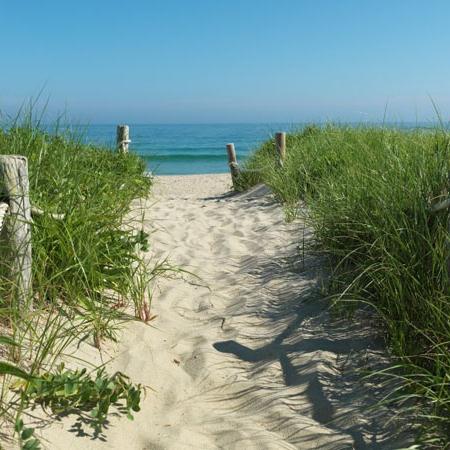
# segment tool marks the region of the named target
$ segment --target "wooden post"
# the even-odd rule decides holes
[[[0,197],[9,204],[9,209],[5,224],[5,229],[8,247],[11,257],[11,274],[14,290],[17,296],[20,307],[27,305],[29,309],[32,305],[31,288],[32,249],[31,246],[31,212],[29,196],[29,185],[27,161],[26,157],[15,155],[0,155]]]
[[[276,146],[279,158],[279,162],[282,167],[286,156],[286,133],[284,132],[277,132],[275,136]]]
[[[440,193],[447,198],[442,201],[433,205],[429,208],[429,212],[433,214],[441,211],[446,210],[447,218],[447,229],[446,250],[447,256],[446,260],[447,272],[447,283],[450,279],[450,214],[448,210],[450,207],[449,187],[447,187]],[[450,186],[450,172],[448,175],[448,182],[447,186],[449,186]]]
[[[117,148],[119,152],[124,153],[128,153],[129,144],[131,141],[129,138],[129,126],[127,125],[118,125],[117,128]]]
[[[235,147],[233,143],[230,143],[226,145],[228,156],[228,162],[231,174],[233,185],[235,187],[236,187],[236,183],[237,177],[238,177],[240,172],[239,167],[237,161]]]
[[[446,259],[447,265],[447,272],[448,280],[450,280],[450,215],[449,213],[447,220],[447,243],[446,247],[447,253],[447,261]]]

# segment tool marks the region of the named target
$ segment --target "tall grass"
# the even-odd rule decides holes
[[[331,256],[333,271],[331,285],[332,293],[341,301],[359,301],[373,305],[382,320],[390,347],[395,355],[400,357],[398,366],[387,371],[391,376],[400,377],[409,390],[392,393],[405,399],[427,400],[418,414],[432,421],[426,432],[432,448],[448,448],[450,404],[450,283],[447,262],[450,257],[448,222],[450,217],[448,209],[432,215],[430,206],[448,196],[450,165],[450,136],[443,130],[401,130],[364,127],[356,128],[331,126],[320,128],[312,126],[287,137],[287,157],[282,169],[277,166],[274,141],[267,142],[248,160],[240,180],[242,189],[260,181],[268,184],[285,205],[288,218],[301,214],[314,229],[317,247]],[[443,438],[434,438],[434,426],[447,435]]]
[[[32,232],[33,262],[33,297],[28,308],[19,305],[7,273],[9,267],[2,267],[0,279],[0,363],[0,420],[2,424],[3,439],[9,439],[12,432],[7,426],[7,422],[16,422],[16,429],[29,439],[19,416],[29,403],[24,393],[32,392],[30,385],[13,390],[15,376],[22,377],[9,366],[23,371],[22,378],[27,383],[40,376],[39,386],[57,379],[70,379],[72,396],[74,379],[82,386],[100,386],[103,381],[89,381],[84,374],[55,372],[65,352],[84,341],[93,343],[100,348],[104,339],[116,339],[121,322],[135,317],[149,321],[150,283],[160,273],[170,269],[164,262],[150,267],[141,254],[140,249],[146,249],[148,237],[135,223],[127,223],[132,199],[148,196],[151,180],[145,173],[145,163],[134,154],[120,154],[112,150],[87,145],[75,136],[61,131],[50,135],[29,118],[0,131],[0,154],[19,154],[28,157],[31,203],[45,212],[33,217]],[[109,400],[101,404],[102,414],[108,410],[109,401],[134,395],[130,408],[136,408],[136,393],[120,377],[105,378],[102,371],[99,376],[109,386],[116,379],[123,394],[108,388],[100,394],[91,390],[93,397],[82,397],[90,401],[104,401],[103,395],[109,395]],[[64,220],[55,220],[51,213],[64,214]],[[3,256],[7,249],[3,240],[1,249]],[[135,308],[135,314],[129,314],[129,306]],[[58,389],[50,391],[57,396]]]

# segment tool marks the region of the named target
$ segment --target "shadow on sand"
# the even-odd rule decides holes
[[[298,251],[291,249],[288,255],[281,245],[275,255],[260,255],[243,258],[236,280],[243,276],[252,277],[252,288],[241,293],[229,312],[236,324],[235,338],[214,343],[214,350],[234,356],[234,360],[245,362],[246,373],[242,376],[254,383],[253,387],[246,387],[240,394],[244,397],[250,397],[261,403],[261,408],[273,408],[281,401],[288,404],[298,417],[305,416],[332,432],[344,435],[353,443],[317,445],[310,441],[306,442],[301,432],[293,432],[289,437],[289,442],[300,448],[334,449],[342,448],[391,450],[409,445],[413,442],[413,431],[395,419],[395,410],[377,404],[386,393],[387,387],[374,377],[369,380],[362,377],[365,371],[381,369],[388,364],[382,341],[373,327],[373,318],[368,311],[358,311],[352,319],[333,317],[329,310],[329,302],[320,296],[319,280],[325,278],[323,258],[309,254],[301,262]],[[251,402],[240,403],[236,408],[249,408]],[[274,365],[282,373],[279,378],[274,377]],[[246,207],[253,206],[251,200]]]

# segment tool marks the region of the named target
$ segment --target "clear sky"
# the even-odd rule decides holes
[[[125,121],[130,123],[255,122],[333,120],[351,121],[382,120],[386,104],[390,120],[404,121],[433,119],[430,96],[437,102],[445,120],[450,112],[450,1],[446,0],[115,0],[0,0],[0,36],[1,48],[0,83],[0,110],[12,112],[26,99],[37,94],[45,85],[44,96],[50,96],[50,112],[68,110],[74,119],[96,123]]]

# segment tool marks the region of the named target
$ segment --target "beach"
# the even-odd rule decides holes
[[[282,209],[265,186],[257,186],[246,193],[232,194],[229,174],[156,177],[152,195],[134,205],[143,210],[145,231],[150,233],[149,261],[167,260],[186,272],[158,282],[152,300],[151,313],[156,317],[148,323],[129,322],[121,332],[118,344],[108,344],[102,356],[109,372],[120,371],[147,387],[141,410],[132,421],[112,416],[103,434],[95,436],[88,427],[74,428],[75,417],[67,416],[40,431],[44,444],[53,449],[382,449],[400,448],[411,444],[410,433],[394,420],[395,407],[374,407],[386,391],[376,378],[363,380],[363,370],[382,368],[389,362],[369,312],[359,311],[350,319],[331,313],[325,295],[327,272],[323,257],[311,253],[301,244],[311,242],[313,234],[300,219],[287,224]]]
[[[131,2],[118,5],[81,0],[76,4],[60,2],[3,2],[3,93],[0,104],[0,450],[414,450],[450,450],[450,103],[446,59],[450,2],[201,1]]]

